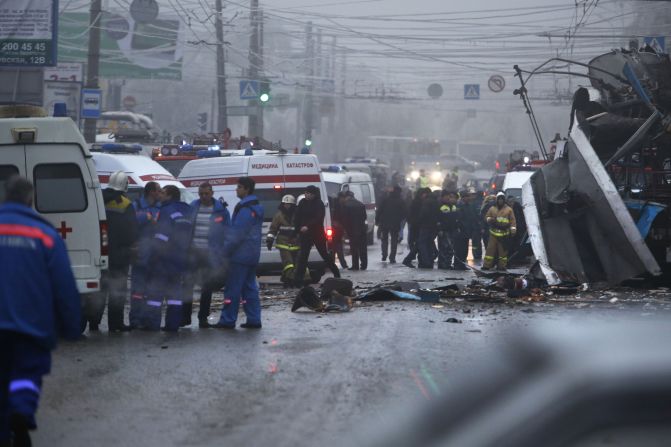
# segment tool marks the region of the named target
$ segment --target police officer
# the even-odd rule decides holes
[[[457,196],[456,192],[450,191],[442,191],[441,196],[441,203],[439,207],[438,236],[438,269],[454,269],[453,260],[455,253],[455,245],[459,230],[459,214],[457,206]]]
[[[346,200],[344,205],[345,223],[345,230],[349,236],[350,250],[352,257],[352,266],[349,270],[366,270],[368,261],[367,254],[367,218],[365,205],[354,197],[353,192],[349,191],[346,194]]]
[[[184,274],[188,266],[188,255],[192,231],[192,210],[190,206],[180,200],[180,191],[175,185],[167,185],[162,189],[161,206],[154,236],[152,243],[150,264],[151,268],[148,286],[146,303],[142,325],[144,329],[156,331],[161,328],[161,311],[163,300],[167,300],[167,306],[164,330],[173,332],[178,330],[183,318],[183,312],[182,305],[185,300],[183,284]]]
[[[428,188],[430,184],[429,179],[424,169],[420,169],[419,171],[419,175],[416,181],[416,187],[419,191],[419,189]]]
[[[299,247],[296,233],[295,232],[294,219],[296,204],[296,198],[292,195],[288,194],[283,196],[278,210],[272,220],[266,239],[267,250],[271,250],[273,245],[279,250],[282,264],[281,282],[286,285],[293,283],[294,273],[298,255]]]
[[[314,245],[320,255],[336,278],[340,278],[340,273],[331,256],[328,252],[325,231],[323,224],[325,213],[325,204],[321,201],[319,188],[313,185],[309,185],[306,189],[304,199],[298,202],[295,219],[295,228],[299,238],[299,243],[300,247],[295,276],[294,285],[298,287],[303,287],[303,278],[311,248]]]
[[[42,387],[42,377],[50,372],[51,362],[51,350],[55,347],[57,335],[76,340],[80,335],[80,299],[64,243],[53,226],[41,217],[31,208],[33,197],[33,186],[27,179],[16,176],[9,179],[5,185],[6,201],[0,208],[0,446],[31,446],[31,440],[28,431],[36,428],[35,416]]]
[[[132,266],[131,275],[131,294],[129,320],[131,328],[136,328],[140,326],[141,316],[145,306],[148,268],[151,244],[155,231],[156,220],[159,212],[161,188],[157,182],[149,181],[144,188],[144,194],[133,202],[138,229],[138,248],[136,258]]]
[[[246,322],[239,326],[243,328],[257,329],[262,327],[261,318],[261,310],[258,286],[256,279],[256,268],[259,262],[261,249],[262,227],[265,212],[254,194],[255,186],[254,180],[249,177],[242,177],[238,180],[236,195],[240,200],[235,207],[225,240],[223,251],[223,257],[229,260],[228,277],[224,291],[224,304],[219,322],[214,326],[221,329],[235,329],[241,299],[246,317]]]
[[[86,300],[88,307],[87,313],[90,331],[96,331],[103,315],[106,301],[108,302],[108,328],[109,332],[129,331],[131,327],[124,324],[124,310],[127,294],[127,284],[129,269],[138,234],[135,212],[131,202],[125,195],[128,185],[128,176],[122,171],[116,171],[110,175],[107,188],[103,191],[103,196],[108,226],[109,248],[109,267],[107,271],[103,271],[103,277],[100,292]]]
[[[390,194],[381,201],[376,213],[376,223],[381,230],[382,261],[385,262],[389,253],[389,262],[393,265],[396,261],[397,246],[399,239],[399,232],[401,228],[402,221],[406,218],[406,211],[405,202],[401,195],[401,186],[395,185]],[[389,252],[389,245],[391,245],[391,251]]]
[[[224,279],[215,274],[211,267],[210,254],[213,226],[218,225],[230,225],[230,216],[226,203],[215,199],[211,183],[205,182],[199,186],[198,191],[199,198],[191,202],[193,224],[192,231],[192,238],[189,256],[189,268],[185,275],[184,290],[183,316],[182,327],[191,325],[193,301],[193,288],[197,281],[201,285],[200,303],[198,316],[199,328],[209,328],[208,318],[210,313],[211,301],[213,292],[224,286]]]
[[[508,259],[508,245],[510,237],[516,235],[516,220],[513,210],[506,204],[504,192],[499,192],[496,196],[496,205],[491,207],[487,212],[486,216],[486,220],[489,226],[489,230],[490,234],[484,260],[483,269],[492,269],[497,262],[499,270],[506,270]]]

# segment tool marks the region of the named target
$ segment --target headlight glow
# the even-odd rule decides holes
[[[431,180],[435,182],[439,182],[442,181],[442,175],[440,171],[433,171],[431,175]]]
[[[418,179],[420,175],[419,171],[415,170],[410,173],[410,176],[412,180],[416,180]]]

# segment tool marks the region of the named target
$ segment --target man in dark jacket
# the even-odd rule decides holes
[[[352,192],[348,190],[344,207],[345,221],[345,230],[349,236],[350,250],[352,257],[352,266],[350,270],[367,270],[367,217],[365,205],[354,197]]]
[[[103,272],[101,291],[87,300],[87,317],[90,331],[96,331],[103,316],[106,300],[108,305],[108,332],[130,331],[130,326],[124,324],[124,308],[127,296],[127,282],[130,265],[136,245],[138,234],[135,212],[131,202],[125,195],[128,185],[127,175],[122,171],[118,171],[111,174],[106,188],[103,193],[108,226],[109,248],[109,269]]]
[[[438,230],[438,223],[440,219],[440,213],[438,200],[435,194],[429,193],[423,202],[418,221],[419,232],[418,239],[418,268],[432,269],[437,253],[435,242]]]
[[[192,208],[186,203],[181,201],[181,195],[179,189],[173,185],[166,185],[162,191],[162,201],[151,250],[151,268],[145,308],[142,325],[144,329],[156,331],[161,328],[161,310],[164,299],[167,303],[164,330],[172,332],[177,331],[183,320],[183,311],[182,307],[185,300],[184,294],[183,281],[188,265],[188,254],[191,241],[192,229]]]
[[[381,239],[382,261],[386,261],[388,253],[389,253],[389,262],[393,265],[396,261],[397,246],[399,239],[399,233],[402,221],[406,218],[406,211],[405,202],[401,195],[402,191],[400,186],[396,185],[388,196],[384,198],[377,209],[376,218],[376,223],[381,230]],[[388,252],[390,237],[391,239],[391,251]]]
[[[33,185],[27,180],[17,176],[9,179],[5,185],[6,201],[0,208],[0,446],[29,446],[31,442],[28,431],[36,428],[35,418],[42,385],[42,377],[50,372],[51,352],[55,347],[58,334],[70,339],[77,339],[80,335],[80,299],[64,243],[53,226],[41,217],[31,208],[33,196]]]
[[[299,287],[303,286],[303,277],[307,264],[311,248],[314,245],[322,258],[333,274],[335,278],[340,278],[340,273],[332,257],[328,252],[325,230],[323,225],[325,214],[325,206],[320,197],[320,189],[313,185],[309,185],[306,189],[304,199],[298,203],[295,218],[295,224],[296,232],[299,237],[299,243],[300,247],[298,260],[296,265],[295,286]]]
[[[409,252],[403,260],[403,264],[408,267],[413,268],[415,267],[413,263],[418,254],[419,222],[419,218],[423,203],[431,192],[428,188],[418,189],[410,205],[407,219],[408,227],[408,244]]]
[[[333,202],[332,216],[333,236],[333,250],[335,255],[337,255],[340,264],[343,269],[347,269],[348,265],[344,255],[344,244],[343,244],[345,232],[345,228],[344,223],[345,219],[344,212],[344,207],[346,200],[346,192],[340,191]]]
[[[251,177],[241,177],[238,181],[236,192],[237,196],[240,200],[234,209],[230,225],[227,229],[223,251],[223,258],[229,260],[228,277],[224,292],[224,304],[219,322],[214,327],[222,329],[235,329],[241,299],[247,320],[239,327],[250,329],[258,329],[262,328],[261,317],[261,309],[258,285],[256,278],[256,269],[260,259],[262,234],[262,226],[264,218],[264,210],[254,193],[255,183]]]

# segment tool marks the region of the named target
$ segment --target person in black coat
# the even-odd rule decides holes
[[[401,224],[407,215],[405,202],[401,195],[401,186],[395,186],[390,194],[384,198],[377,209],[376,218],[376,223],[381,230],[381,241],[382,261],[386,261],[389,252],[389,262],[392,264],[396,262],[397,245],[399,240],[399,232],[401,228]],[[390,236],[391,238],[391,251],[388,252]]]
[[[438,253],[435,242],[438,231],[438,224],[441,218],[440,211],[440,205],[436,195],[430,192],[423,201],[417,224],[419,228],[418,241],[418,268],[432,269],[434,261]]]
[[[314,245],[320,255],[335,277],[340,279],[340,273],[333,259],[328,251],[325,230],[323,225],[325,214],[325,206],[320,197],[320,189],[313,185],[309,185],[306,189],[305,194],[305,198],[298,203],[295,215],[295,228],[298,235],[300,248],[295,272],[294,285],[298,287],[302,287],[304,283],[304,276],[311,248]]]
[[[124,324],[124,309],[127,292],[127,281],[130,265],[135,252],[138,235],[138,227],[134,209],[131,202],[126,196],[128,182],[127,175],[121,171],[117,171],[110,176],[108,186],[103,192],[108,228],[109,252],[109,269],[103,272],[100,292],[95,293],[93,297],[85,301],[86,306],[85,315],[88,321],[90,331],[96,331],[102,318],[106,302],[108,302],[108,330],[112,332],[127,331],[131,327]]]
[[[344,207],[345,223],[345,229],[349,237],[350,246],[350,250],[352,257],[352,266],[349,270],[367,270],[367,218],[365,205],[356,199],[351,191],[348,190]]]
[[[344,255],[344,248],[343,243],[345,230],[344,223],[344,206],[346,199],[346,192],[341,191],[333,201],[332,217],[333,235],[333,248],[334,254],[338,257],[340,264],[343,269],[347,269],[348,265]]]
[[[418,254],[419,221],[419,217],[423,203],[431,192],[429,188],[422,188],[417,191],[408,209],[407,224],[408,222],[408,244],[409,252],[403,260],[403,264],[408,267],[413,268],[415,267],[413,263]]]

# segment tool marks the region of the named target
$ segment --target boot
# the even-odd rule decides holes
[[[31,439],[29,433],[29,425],[27,421],[24,416],[17,414],[12,414],[10,421],[10,428],[13,434],[14,438],[13,443],[13,447],[31,447],[32,445]]]

